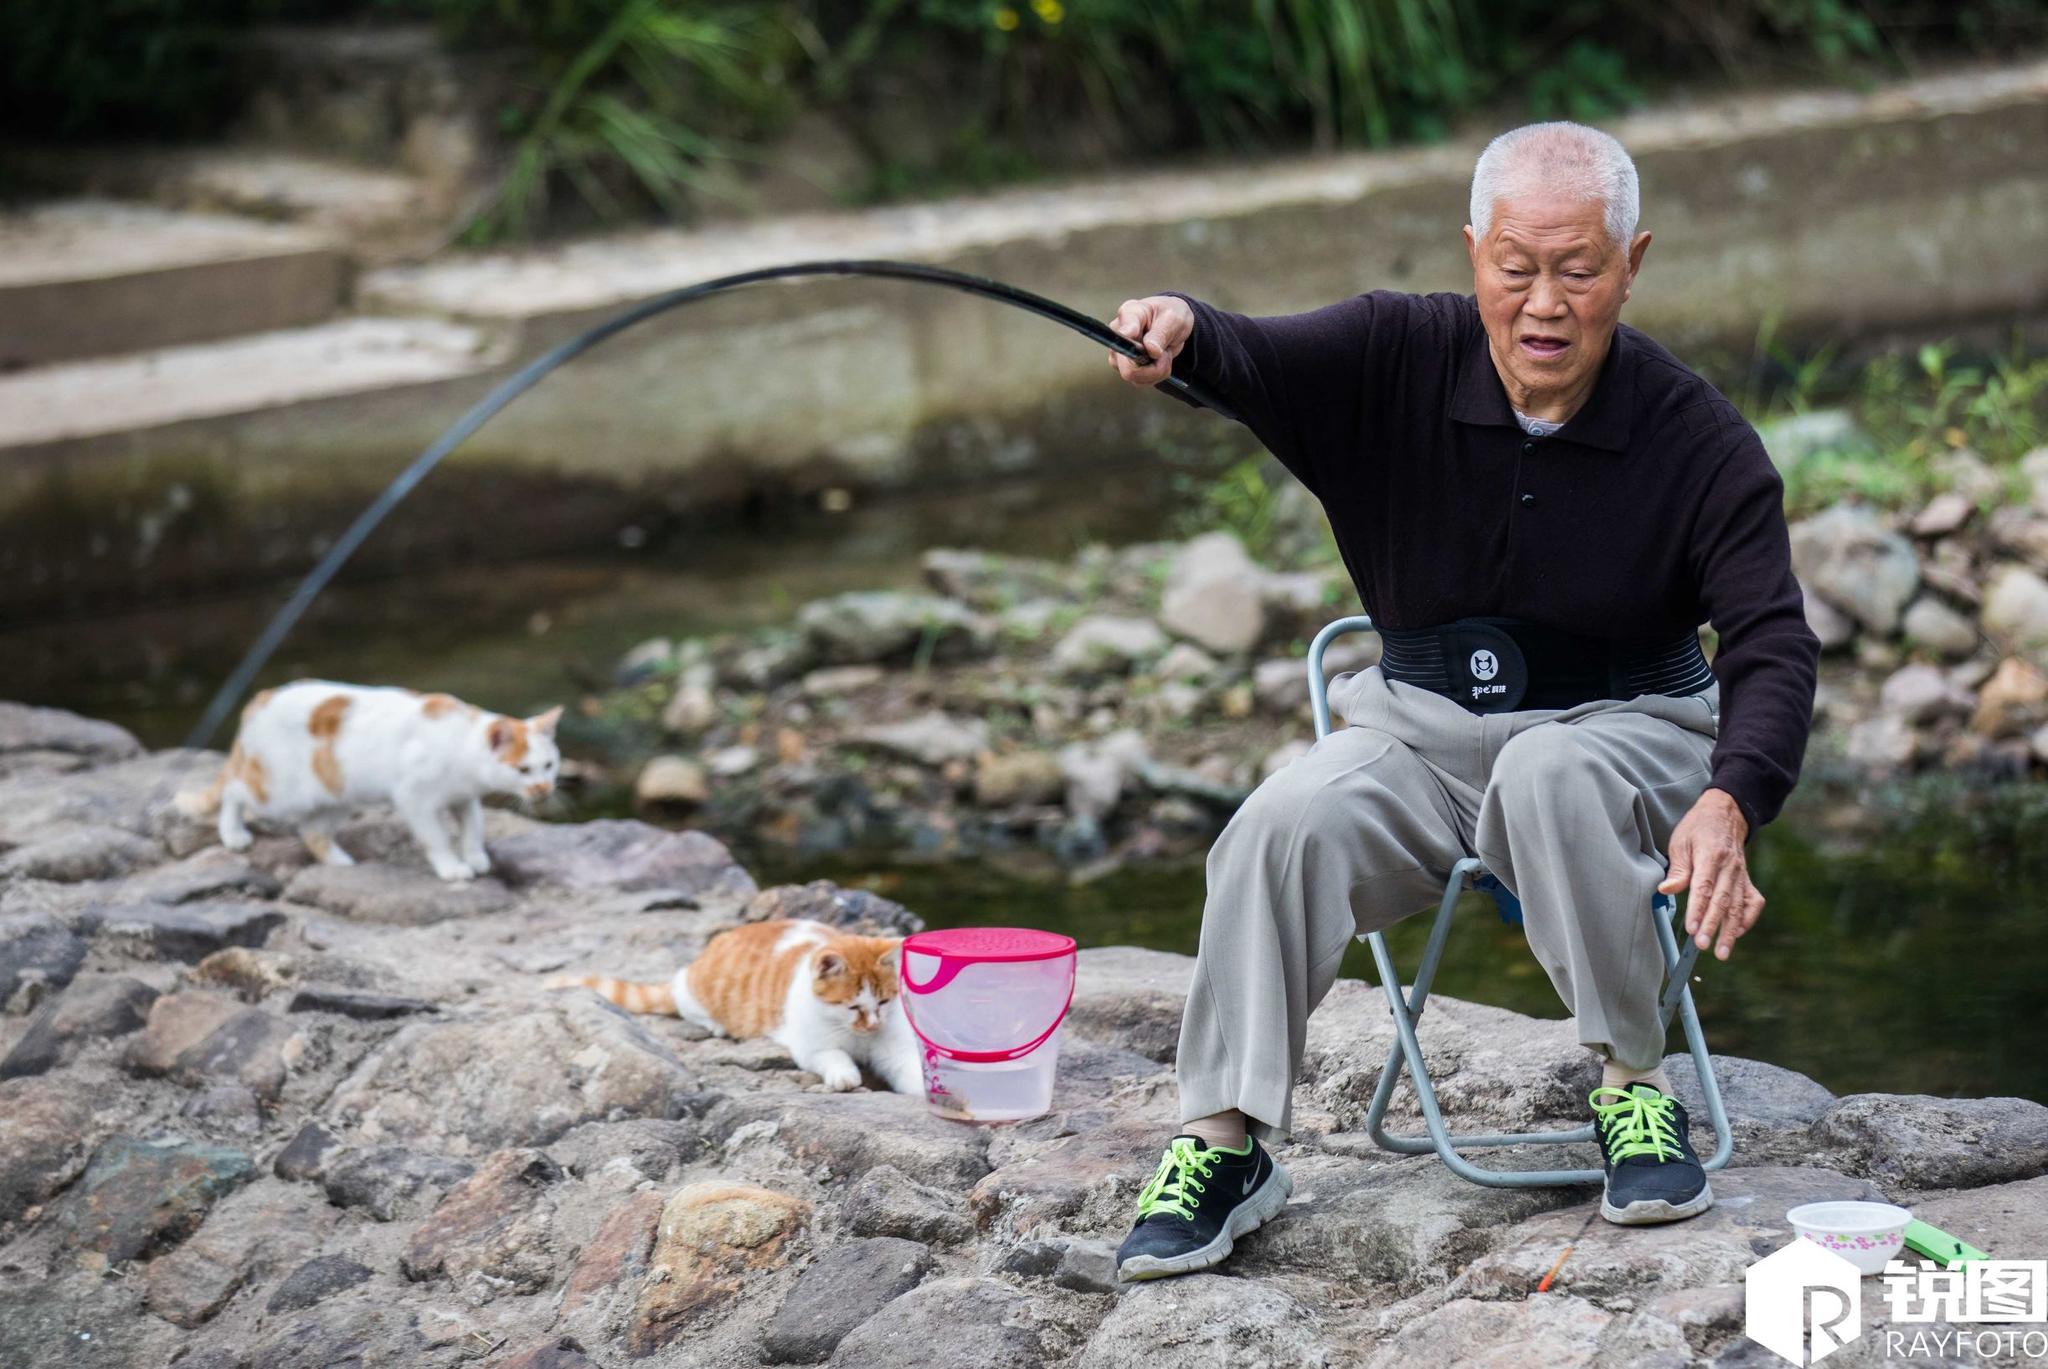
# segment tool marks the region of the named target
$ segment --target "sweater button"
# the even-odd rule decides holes
[[[1536,454],[1537,444],[1532,440],[1523,442],[1521,447],[1521,451],[1523,455],[1527,456]]]
[[[1536,502],[1536,497],[1530,493],[1525,493],[1520,496],[1520,502],[1526,507],[1534,506]]]

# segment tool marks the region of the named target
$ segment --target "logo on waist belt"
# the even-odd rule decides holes
[[[1483,682],[1492,680],[1500,671],[1500,662],[1494,653],[1484,648],[1473,652],[1469,661],[1469,670],[1475,680]],[[1479,684],[1472,686],[1471,693],[1475,699],[1490,695],[1501,695],[1507,693],[1507,687],[1504,683],[1491,685]]]

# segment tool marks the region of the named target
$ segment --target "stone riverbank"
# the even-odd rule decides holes
[[[942,548],[925,554],[923,589],[851,591],[801,605],[787,622],[751,633],[646,642],[618,663],[616,691],[584,699],[570,749],[610,760],[584,776],[623,790],[646,812],[805,858],[852,847],[934,857],[1044,853],[1068,865],[1199,854],[1258,781],[1305,750],[1313,736],[1304,645],[1325,622],[1359,610],[1347,577],[1328,551],[1322,511],[1290,480],[1273,488],[1262,564],[1231,533],[1084,551],[1064,563]],[[1868,786],[1920,771],[1940,771],[1983,784],[2040,776],[2048,759],[2048,447],[2001,471],[1963,449],[1933,458],[1939,494],[1900,510],[1846,501],[1792,522],[1792,557],[1824,655],[1805,776],[1809,788],[1840,794],[1847,824]],[[1812,414],[1765,429],[1782,465],[1847,431],[1838,415]],[[1330,675],[1377,661],[1376,636],[1340,638],[1324,659]]]
[[[0,1365],[287,1369],[298,1366],[735,1366],[826,1363],[846,1369],[1456,1364],[1673,1365],[1761,1363],[1742,1333],[1742,1270],[1788,1239],[1783,1210],[1808,1199],[1885,1196],[1995,1255],[2036,1259],[2048,1246],[2048,1108],[2024,1100],[1834,1095],[1808,1078],[1750,1060],[1717,1063],[1738,1135],[1712,1212],[1669,1229],[1591,1224],[1549,1293],[1532,1290],[1598,1202],[1593,1189],[1492,1192],[1458,1182],[1433,1159],[1384,1156],[1358,1130],[1391,1037],[1377,989],[1342,981],[1311,1023],[1293,1145],[1294,1202],[1223,1272],[1119,1290],[1109,1256],[1175,1115],[1171,1066],[1189,959],[1131,948],[1087,947],[1052,1114],[1016,1127],[976,1128],[936,1120],[916,1098],[826,1093],[774,1046],[704,1038],[671,1019],[629,1018],[586,994],[545,991],[546,975],[565,968],[661,977],[723,925],[789,911],[902,930],[916,915],[872,896],[818,886],[761,891],[714,838],[621,822],[553,825],[492,813],[493,875],[463,888],[436,882],[387,816],[363,814],[342,833],[365,864],[316,868],[283,836],[232,855],[170,802],[219,763],[209,752],[145,752],[122,730],[57,711],[0,707]],[[1569,1027],[1436,996],[1424,1027],[1434,1075],[1457,1124],[1482,1129],[1572,1124],[1596,1075]],[[1867,1299],[1864,1337],[1835,1362],[1879,1363],[1885,1306]]]

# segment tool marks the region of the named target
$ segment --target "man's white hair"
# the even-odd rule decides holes
[[[1625,251],[1635,234],[1639,215],[1639,189],[1636,168],[1623,146],[1611,135],[1578,123],[1559,121],[1525,125],[1497,136],[1486,146],[1475,166],[1470,199],[1470,222],[1476,239],[1483,240],[1489,230],[1495,206],[1501,200],[1536,192],[1602,203],[1606,227],[1613,242]]]

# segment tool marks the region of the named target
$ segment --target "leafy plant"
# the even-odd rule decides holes
[[[1274,527],[1276,493],[1267,475],[1270,459],[1261,454],[1243,458],[1233,463],[1199,490],[1200,499],[1187,516],[1190,531],[1221,529],[1235,534],[1255,559],[1264,556]]]
[[[1885,507],[1904,508],[1923,502],[1944,485],[1943,456],[1967,448],[2017,487],[2019,460],[2048,440],[2048,356],[2032,357],[2018,341],[2004,355],[1966,361],[1953,341],[1926,344],[1909,354],[1890,354],[1871,361],[1853,378],[1844,397],[1856,423],[1852,434],[1802,455],[1784,471],[1788,508],[1801,513],[1851,495]],[[1748,407],[1752,414],[1805,412],[1823,397],[1817,371],[1806,371],[1803,381],[1779,393],[1769,406]]]
[[[761,123],[786,102],[773,74],[791,46],[790,35],[766,10],[754,5],[684,6],[669,0],[630,0],[562,65],[536,113],[509,112],[507,124],[518,135],[499,194],[465,232],[471,243],[524,234],[547,206],[559,182],[573,187],[600,218],[626,217],[629,188],[673,216],[686,213],[690,194],[729,194],[710,169],[739,155],[734,144],[714,133],[714,110],[743,111]]]

